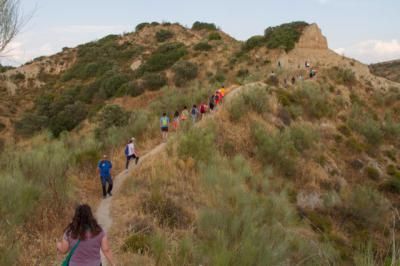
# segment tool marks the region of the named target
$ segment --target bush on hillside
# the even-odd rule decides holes
[[[180,59],[187,54],[186,46],[182,43],[166,43],[168,44],[161,45],[150,57],[144,64],[143,66],[139,68],[139,72],[143,73],[146,72],[158,72],[170,67]]]
[[[293,176],[296,172],[297,164],[295,159],[298,153],[292,140],[289,134],[282,132],[273,133],[265,131],[260,125],[256,124],[253,130],[253,137],[255,141],[256,147],[256,152],[259,158],[263,163],[268,165],[272,165],[277,168],[278,171],[289,177]]]
[[[178,152],[179,157],[183,159],[193,158],[197,163],[206,163],[212,160],[215,148],[214,139],[215,141],[215,135],[213,131],[209,128],[195,128],[191,129],[181,137],[179,141]]]
[[[145,89],[145,88],[144,84],[137,81],[133,81],[123,84],[120,88],[118,94],[120,96],[128,95],[134,97],[136,97],[144,93]]]
[[[128,76],[127,76],[123,74],[113,72],[109,72],[102,78],[100,86],[100,91],[102,92],[106,99],[110,98],[116,95],[122,85],[128,82],[129,80]]]
[[[266,40],[264,36],[252,36],[244,43],[242,49],[245,51],[249,51],[258,47],[260,47],[266,45]]]
[[[59,136],[61,132],[65,131],[69,131],[73,129],[81,122],[85,119],[88,113],[85,105],[80,102],[76,102],[76,103],[65,106],[65,108],[50,120],[49,128],[55,137]]]
[[[313,129],[310,125],[304,124],[297,124],[290,127],[289,130],[290,137],[293,142],[294,146],[297,150],[300,154],[301,153],[314,147],[315,143],[319,141],[319,136],[318,132]]]
[[[211,41],[216,40],[220,40],[222,39],[221,35],[217,32],[213,32],[208,35],[208,40]]]
[[[269,187],[268,176],[257,176],[253,174],[250,167],[244,158],[237,157],[229,162],[220,159],[201,168],[200,176],[204,184],[204,190],[211,204],[201,210],[196,225],[196,232],[191,242],[193,246],[189,249],[189,254],[185,257],[189,258],[188,265],[230,265],[234,266],[245,265],[280,265],[284,261],[291,265],[301,264],[306,259],[310,265],[328,265],[337,259],[334,254],[325,244],[315,243],[304,238],[304,235],[295,233],[291,228],[298,228],[303,226],[298,223],[297,215],[285,192],[275,193]]]
[[[294,92],[292,99],[292,102],[296,102],[300,104],[307,113],[312,117],[318,119],[325,117],[330,117],[334,113],[333,107],[329,99],[327,92],[316,87],[312,86],[312,84],[304,84],[304,86]]]
[[[0,73],[3,73],[7,71],[15,68],[16,67],[8,66],[3,66],[1,63],[0,66]]]
[[[17,134],[24,136],[31,136],[35,133],[40,131],[45,128],[48,124],[48,120],[49,120],[47,116],[39,115],[35,113],[29,112],[30,113],[25,113],[20,120],[18,120],[15,124],[15,129]]]
[[[172,228],[182,228],[186,227],[190,224],[191,220],[189,215],[180,205],[169,198],[167,198],[159,193],[153,192],[150,198],[143,201],[142,205],[144,211],[151,214],[158,219],[158,223],[162,226],[166,226]]]
[[[196,21],[192,26],[192,30],[217,30],[217,28],[215,24],[213,23],[208,23]]]
[[[278,26],[274,27],[270,27],[266,29],[264,34],[266,41],[267,47],[271,49],[281,48],[288,52],[294,48],[300,37],[305,27],[309,25],[308,23],[304,22],[291,22],[293,23],[288,23]]]
[[[357,80],[354,72],[350,69],[346,68],[332,67],[333,68],[329,69],[329,73],[332,79],[336,81],[338,83],[344,85],[350,86],[355,85],[355,84]]]
[[[195,45],[194,45],[193,49],[197,51],[210,51],[213,47],[209,44],[206,42],[200,42]]]
[[[162,87],[167,84],[167,79],[165,73],[145,73],[143,77],[143,83],[142,85],[144,89],[153,90],[151,91],[158,90]]]
[[[361,106],[354,105],[351,113],[347,121],[348,126],[355,131],[365,137],[366,141],[372,146],[378,146],[382,143],[384,135],[380,122],[376,120],[370,115],[363,110]]]
[[[160,42],[164,42],[169,39],[171,39],[174,35],[175,34],[171,31],[162,29],[160,31],[156,32],[156,35],[155,36],[157,41]]]
[[[174,79],[175,85],[179,87],[184,86],[187,82],[196,78],[198,74],[198,68],[197,64],[187,61],[180,61],[173,66],[174,75]]]
[[[346,203],[345,209],[348,214],[356,218],[359,223],[369,228],[378,227],[384,225],[390,211],[390,202],[378,191],[373,188],[366,186],[357,186],[347,197],[345,201]]]
[[[135,32],[138,32],[145,28],[145,27],[150,26],[150,23],[146,22],[145,22],[138,24],[135,28]]]
[[[127,112],[121,107],[117,105],[105,105],[99,113],[97,119],[98,124],[100,129],[104,130],[105,129],[112,127],[120,127],[126,125],[128,121],[129,115],[129,113]]]

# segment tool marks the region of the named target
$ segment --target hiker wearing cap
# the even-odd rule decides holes
[[[103,155],[103,159],[99,161],[98,165],[98,169],[100,176],[102,186],[103,194],[103,198],[106,198],[107,194],[110,196],[112,196],[111,192],[113,187],[113,183],[111,174],[112,164],[109,160],[108,161],[107,155]],[[108,182],[108,189],[106,189],[106,186]]]
[[[135,147],[135,143],[134,145],[135,140],[136,139],[132,137],[129,141],[125,148],[126,164],[126,169],[128,169],[130,160],[133,159],[135,159],[135,164],[137,164],[139,160],[139,157],[136,152]]]
[[[58,251],[63,254],[67,254],[61,265],[80,266],[96,266],[101,265],[101,255],[100,250],[108,261],[108,265],[112,266],[116,266],[106,233],[98,223],[93,214],[89,205],[85,204],[79,206],[75,209],[75,213],[69,224],[64,231],[63,239],[59,242],[56,245]]]
[[[166,141],[168,136],[169,126],[170,119],[169,118],[166,113],[163,113],[162,117],[160,119],[160,125],[162,136],[163,141]]]

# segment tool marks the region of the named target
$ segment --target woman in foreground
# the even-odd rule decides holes
[[[66,227],[62,241],[57,243],[57,248],[61,253],[66,254],[68,251],[70,256],[69,264],[65,265],[76,266],[101,266],[101,259],[100,250],[102,251],[111,266],[115,265],[113,259],[112,252],[109,246],[108,240],[106,235],[93,216],[91,209],[88,205],[84,204],[78,206],[75,211],[75,214],[71,223]]]

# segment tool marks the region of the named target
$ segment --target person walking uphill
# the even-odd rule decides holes
[[[125,148],[126,162],[126,169],[128,169],[130,160],[133,159],[135,159],[135,164],[138,164],[139,158],[139,157],[136,152],[135,147],[135,143],[134,145],[135,138],[132,137],[130,141],[128,143]]]
[[[197,122],[199,114],[199,111],[196,105],[193,105],[193,106],[191,110],[191,114],[192,120],[193,123]]]
[[[169,118],[166,113],[163,113],[163,115],[160,119],[160,125],[162,136],[163,141],[166,141],[168,136],[168,132],[170,119]]]
[[[98,162],[98,169],[100,173],[101,185],[102,183],[103,198],[106,198],[107,194],[110,196],[112,196],[111,192],[113,187],[113,183],[111,175],[112,163],[107,159],[107,155],[104,155],[102,160]],[[108,182],[108,189],[106,189],[106,186]]]
[[[60,253],[65,254],[69,252],[61,266],[101,266],[101,259],[100,250],[102,251],[111,266],[115,266],[116,265],[113,259],[113,255],[109,245],[108,239],[106,234],[93,216],[90,206],[84,204],[78,206],[75,211],[74,217],[64,231],[63,240],[55,245]]]

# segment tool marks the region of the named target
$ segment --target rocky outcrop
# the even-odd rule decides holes
[[[320,29],[317,24],[311,24],[304,29],[302,35],[299,40],[296,46],[296,48],[317,49],[328,49],[328,43],[326,37],[322,35],[322,33]]]

